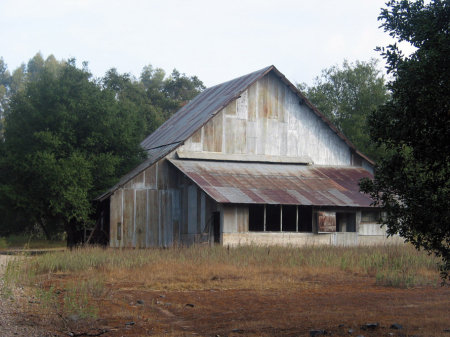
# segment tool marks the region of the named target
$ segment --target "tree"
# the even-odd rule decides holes
[[[202,81],[196,76],[189,77],[181,73],[175,69],[169,77],[165,78],[165,72],[160,68],[153,69],[152,64],[144,67],[141,73],[140,80],[146,91],[149,99],[153,104],[161,109],[161,117],[166,120],[206,88]]]
[[[48,237],[57,232],[66,231],[69,245],[73,243],[73,234],[75,229],[90,222],[89,217],[94,211],[91,201],[106,189],[114,185],[118,179],[145,158],[145,153],[139,144],[143,137],[145,125],[134,104],[127,100],[117,100],[115,91],[104,87],[100,81],[93,81],[85,63],[83,69],[76,68],[75,60],[69,60],[57,73],[45,67],[37,74],[36,80],[26,83],[23,89],[16,92],[11,98],[10,111],[6,117],[5,140],[0,143],[0,208],[6,213],[5,217],[9,219],[25,218],[30,225],[38,224]],[[128,76],[123,76],[121,81],[126,82]],[[5,228],[0,220],[4,232],[12,229]]]
[[[416,48],[411,55],[404,55],[396,43],[383,48],[378,48],[387,62],[388,70],[394,79],[387,84],[393,98],[370,115],[369,122],[372,138],[379,146],[384,145],[387,151],[378,163],[373,180],[365,179],[360,185],[362,191],[371,195],[375,205],[381,206],[387,213],[387,218],[381,221],[387,227],[389,235],[399,234],[418,249],[423,249],[442,258],[441,275],[444,280],[449,277],[450,263],[450,26],[450,0],[433,0],[425,5],[423,0],[413,1],[392,1],[388,2],[379,16],[385,31],[400,42],[406,41]]]
[[[310,87],[305,84],[296,84],[300,91],[304,92],[306,97],[323,113],[327,116],[340,131],[342,131],[357,148],[370,157],[376,160],[382,150],[376,148],[370,138],[366,119],[369,114],[380,105],[386,102],[389,97],[384,78],[377,66],[378,60],[372,59],[368,62],[362,62],[358,61],[354,64],[344,60],[341,69],[336,65],[323,70],[320,77],[316,77],[314,85]]]

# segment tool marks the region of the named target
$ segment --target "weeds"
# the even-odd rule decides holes
[[[0,249],[4,249],[8,247],[8,244],[6,238],[2,237],[0,237]]]
[[[98,312],[97,300],[111,296],[122,288],[148,290],[186,290],[220,288],[233,289],[274,289],[303,287],[307,288],[311,286],[308,280],[323,280],[341,277],[354,277],[358,275],[374,277],[375,284],[402,288],[437,284],[438,276],[437,264],[439,260],[415,249],[408,245],[393,245],[392,246],[358,247],[315,246],[297,247],[280,247],[242,246],[231,249],[217,246],[213,247],[194,246],[189,248],[133,250],[118,250],[98,248],[85,248],[72,251],[57,252],[25,258],[19,257],[9,262],[5,276],[5,285],[19,282],[32,287],[38,286],[36,295],[48,310],[52,310],[69,319],[96,317]]]
[[[47,240],[46,238],[29,234],[31,235],[12,235],[6,238],[4,237],[0,237],[0,249],[14,248],[27,249],[40,249],[63,248],[66,246],[66,242],[63,240]]]

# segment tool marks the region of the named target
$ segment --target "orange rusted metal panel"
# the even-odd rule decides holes
[[[320,232],[336,232],[336,212],[317,212],[318,230]]]

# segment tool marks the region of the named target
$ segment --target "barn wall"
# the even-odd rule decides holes
[[[215,201],[189,179],[183,176],[180,178],[180,217],[180,237],[179,242],[184,245],[190,245],[195,242],[200,243],[206,242],[210,240],[211,227],[211,213],[217,210],[217,206]]]
[[[167,158],[173,157],[173,153],[169,155],[142,172],[119,189],[111,197],[111,207],[110,230],[111,236],[110,247],[145,247],[170,246],[175,242],[180,240],[181,204],[181,191],[179,185],[181,173],[168,162]],[[122,237],[120,241],[117,234],[118,223],[121,223],[121,231]]]
[[[145,170],[111,195],[111,208],[110,229],[111,236],[110,247],[154,247],[163,246],[168,247],[178,243],[189,245],[195,242],[204,242],[209,241],[211,213],[217,210],[217,203],[213,200],[189,179],[184,176],[181,172],[168,162],[167,158],[172,158],[174,154],[169,155]],[[121,223],[122,239],[118,240],[117,233],[118,223]]]
[[[323,121],[309,108],[304,104],[299,104],[299,99],[272,71],[259,80],[242,93],[240,97],[229,104],[190,138],[178,150],[183,151],[208,152],[217,152],[231,154],[249,154],[296,157],[311,157],[315,164],[326,165],[351,165],[350,147]]]

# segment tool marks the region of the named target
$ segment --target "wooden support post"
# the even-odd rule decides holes
[[[298,232],[298,205],[296,205],[296,232]]]

